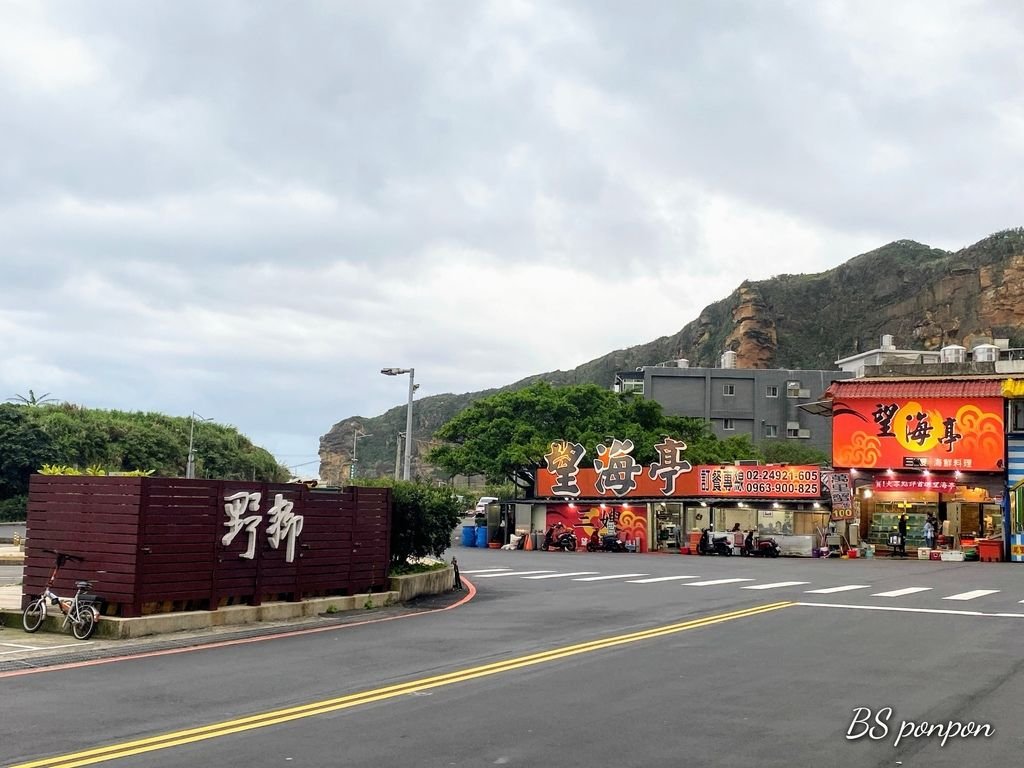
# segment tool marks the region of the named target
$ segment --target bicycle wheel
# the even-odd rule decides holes
[[[91,607],[83,606],[78,609],[77,615],[72,622],[72,632],[76,639],[85,640],[89,638],[95,630],[96,626],[96,617]]]
[[[25,630],[30,633],[36,632],[42,624],[45,618],[45,605],[42,598],[39,598],[30,602],[23,612],[23,626]]]

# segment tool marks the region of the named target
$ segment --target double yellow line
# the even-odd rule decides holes
[[[568,657],[690,630],[778,610],[793,605],[793,602],[779,602],[746,609],[568,646],[403,683],[199,727],[19,764],[10,768],[73,768],[183,745],[323,714],[409,694],[545,663]]]

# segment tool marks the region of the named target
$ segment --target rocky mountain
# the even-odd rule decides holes
[[[731,295],[704,308],[698,317],[673,335],[602,356],[572,370],[541,373],[508,385],[505,389],[521,388],[541,379],[557,384],[590,383],[611,387],[616,372],[686,357],[692,366],[714,367],[725,349],[737,352],[737,367],[832,369],[836,359],[877,347],[882,334],[892,334],[898,346],[932,350],[954,342],[969,348],[980,339],[1009,338],[1011,346],[1024,348],[1024,227],[999,232],[954,253],[902,239],[858,256],[837,267],[818,274],[776,276],[768,280],[743,282]],[[370,477],[394,472],[397,434],[405,429],[405,403],[374,418],[351,417],[335,424],[320,442],[321,476],[325,482],[336,483],[348,476],[353,432],[358,428],[372,435],[358,442],[358,474]],[[414,419],[413,474],[428,472],[421,460],[434,430],[474,400],[501,390],[494,389],[458,395],[444,394],[416,400]]]

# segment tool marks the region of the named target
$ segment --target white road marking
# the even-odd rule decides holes
[[[579,576],[597,573],[599,572],[570,572],[566,573],[553,573],[544,575],[526,576],[523,579],[536,580],[558,578],[575,576]]]
[[[644,576],[647,574],[637,573],[630,573],[628,574],[620,574],[579,578],[573,579],[573,581],[587,582],[591,582],[615,579],[622,579],[637,576]]]
[[[682,585],[685,586],[709,586],[733,583],[748,581],[753,581],[753,578],[728,578],[726,579],[719,579],[696,582],[692,582]]]
[[[955,600],[962,601],[971,600],[980,597],[999,592],[1001,590],[985,590],[974,590],[945,597],[944,600]]]
[[[460,570],[460,574],[466,575],[490,573],[504,572],[511,571],[511,568],[491,568],[489,569],[467,570]]]
[[[906,588],[874,594],[872,597],[898,597],[930,590],[933,588],[927,587],[909,587]]]
[[[698,578],[697,576],[680,575],[676,576],[672,576],[641,579],[630,580],[628,583],[644,584],[669,581],[674,580]]]
[[[0,652],[0,655],[8,654],[26,650],[31,651],[50,651],[73,647],[80,647],[93,644],[91,640],[86,642],[82,642],[67,644],[42,646],[22,645],[11,643],[0,643],[0,646],[10,647],[17,650],[5,651]]]
[[[810,582],[800,581],[785,581],[787,582],[782,582],[754,585],[750,585],[742,587],[744,589],[757,590],[761,590],[801,585],[807,584]]]
[[[806,593],[813,594],[829,594],[846,591],[868,588],[870,588],[870,585],[846,585],[842,586],[820,589],[806,591]]]
[[[840,604],[801,602],[796,602],[795,606],[823,608],[836,608],[864,610],[932,614],[966,616],[973,617],[991,617],[1024,619],[1024,613],[988,613],[977,611],[971,611],[944,609],[936,609],[887,606]]]
[[[493,573],[486,573],[478,574],[476,578],[491,578],[503,576],[523,576],[535,574],[552,573],[550,570],[534,570],[530,571],[509,571]]]

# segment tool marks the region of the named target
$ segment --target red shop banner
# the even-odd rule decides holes
[[[795,498],[817,499],[822,497],[821,472],[817,465],[769,466],[699,465],[677,474],[667,484],[656,468],[637,464],[636,471],[618,475],[614,482],[597,470],[590,468],[579,468],[568,478],[559,478],[558,474],[543,467],[538,470],[536,481],[537,498],[558,497],[567,499],[584,498],[615,498],[662,497],[671,498],[694,497],[788,499]]]
[[[833,457],[836,467],[887,468],[915,466],[944,470],[1002,471],[1005,435],[1002,398],[925,398],[913,399],[837,398],[833,404]]]
[[[874,490],[879,491],[898,491],[927,492],[949,494],[954,494],[958,488],[955,481],[951,479],[940,479],[909,475],[893,475],[884,477],[876,477],[874,481]]]

